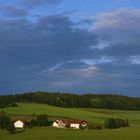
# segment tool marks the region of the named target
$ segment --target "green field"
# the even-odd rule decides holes
[[[68,140],[92,140],[90,139],[97,140],[125,140],[123,139],[132,140],[139,140],[140,138],[140,132],[139,134],[140,128],[140,111],[119,111],[115,110],[97,109],[91,109],[79,108],[81,109],[73,108],[63,108],[57,107],[41,104],[29,103],[31,104],[20,103],[18,107],[13,107],[1,109],[2,110],[3,110],[13,117],[15,117],[19,118],[23,117],[27,118],[32,116],[34,114],[47,114],[51,117],[49,118],[66,117],[76,119],[83,119],[90,122],[103,124],[103,123],[106,118],[112,117],[116,117],[127,119],[130,121],[130,125],[132,125],[128,128],[124,128],[112,130],[105,129],[101,130],[89,130],[91,131],[83,130],[74,130],[49,128],[45,127],[37,128],[26,129],[25,132],[12,135],[7,132],[8,131],[0,130],[0,140],[19,140],[17,139],[25,140],[23,139],[30,140],[57,140],[61,139]]]
[[[8,132],[4,131],[0,131],[0,140],[37,140],[139,140],[140,138],[140,132],[139,134],[140,127],[134,127],[136,128],[131,127],[133,128],[127,128],[112,130],[102,130],[94,131],[96,130],[89,131],[79,130],[81,131],[75,130],[69,130],[50,128],[37,128],[27,129],[25,132],[17,134],[11,135],[13,134],[8,134]]]

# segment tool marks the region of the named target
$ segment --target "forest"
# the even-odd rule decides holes
[[[136,98],[119,95],[109,94],[79,94],[61,93],[57,92],[53,93],[47,92],[32,92],[28,93],[18,94],[10,95],[6,95],[0,96],[0,108],[14,106],[16,107],[18,102],[31,102],[47,104],[55,106],[71,108],[102,108],[109,109],[128,110],[140,110],[140,98]]]

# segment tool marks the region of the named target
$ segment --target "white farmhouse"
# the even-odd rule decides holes
[[[71,123],[70,126],[71,128],[80,129],[80,124],[76,123]]]
[[[83,121],[79,120],[56,120],[55,122],[54,120],[53,127],[61,128],[65,128],[67,125],[71,128],[80,129],[81,125],[82,127],[86,127],[87,124],[86,121],[82,120]]]
[[[15,128],[24,128],[24,122],[23,122],[20,120],[16,121],[14,123]]]
[[[61,128],[65,128],[65,125],[63,121],[61,120],[56,120],[55,122],[54,120],[53,127]]]

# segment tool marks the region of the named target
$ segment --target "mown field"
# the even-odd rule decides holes
[[[27,129],[25,132],[16,134],[8,134],[8,132],[2,130],[2,132],[0,129],[0,140],[139,140],[140,138],[140,132],[139,134],[140,127],[125,128],[121,129],[111,130],[94,130],[90,131],[78,130],[69,130],[50,128],[46,128],[42,127],[44,128],[37,128]]]
[[[123,139],[132,140],[139,140],[140,138],[140,132],[139,134],[140,128],[140,111],[120,111],[116,110],[96,109],[91,109],[79,108],[81,109],[73,108],[63,108],[46,105],[42,104],[28,103],[20,103],[18,107],[14,107],[2,109],[0,110],[3,110],[13,117],[20,118],[25,117],[23,118],[27,119],[31,117],[36,114],[48,114],[49,118],[66,117],[76,119],[83,119],[90,122],[103,124],[105,119],[111,117],[128,119],[130,123],[131,126],[128,128],[124,128],[112,130],[105,129],[101,130],[89,130],[91,131],[85,130],[74,130],[49,128],[45,127],[26,129],[25,132],[11,135],[7,131],[1,130],[0,131],[0,140],[19,140],[17,139],[24,140],[60,140],[58,139],[65,140],[92,140],[90,139],[99,140],[125,140]]]

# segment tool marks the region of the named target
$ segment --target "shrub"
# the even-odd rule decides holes
[[[96,129],[100,130],[103,129],[101,125],[94,125],[90,123],[88,123],[86,128],[89,130]]]
[[[53,122],[54,121],[48,121],[47,124],[47,126],[52,126]]]
[[[93,124],[89,123],[88,123],[86,127],[88,130],[92,130],[94,128]]]
[[[87,127],[80,124],[79,129],[85,129]]]
[[[104,123],[105,127],[106,128],[113,129],[123,127],[128,127],[129,125],[128,120],[124,120],[119,118],[115,119],[116,118],[110,118],[105,120],[105,125]]]
[[[98,129],[99,130],[103,129],[101,125],[96,125],[92,127],[94,128],[92,129]]]
[[[8,131],[10,132],[8,133],[14,133],[15,132],[15,128],[13,123],[11,122],[11,118],[3,111],[1,111],[0,116],[0,128],[5,129]]]
[[[118,118],[116,120],[118,127],[129,127],[129,123],[128,120],[125,120]]]
[[[70,128],[70,124],[66,124],[65,126],[66,128]]]
[[[12,122],[8,124],[6,129],[7,129],[8,132],[12,134],[13,133],[14,133],[16,129],[15,128],[14,124]]]
[[[118,126],[116,120],[113,118],[108,118],[110,119],[106,119],[105,122],[105,128],[110,128],[111,129],[118,128]]]
[[[8,117],[6,113],[2,111],[0,114],[0,128],[4,129],[8,128],[7,127],[11,122],[11,120],[9,116]]]
[[[30,122],[29,126],[32,127],[39,125],[38,124],[37,120],[33,119],[30,121]]]
[[[37,120],[38,127],[39,126],[47,126],[48,122],[48,117],[45,113],[44,115],[38,115],[36,120]]]

